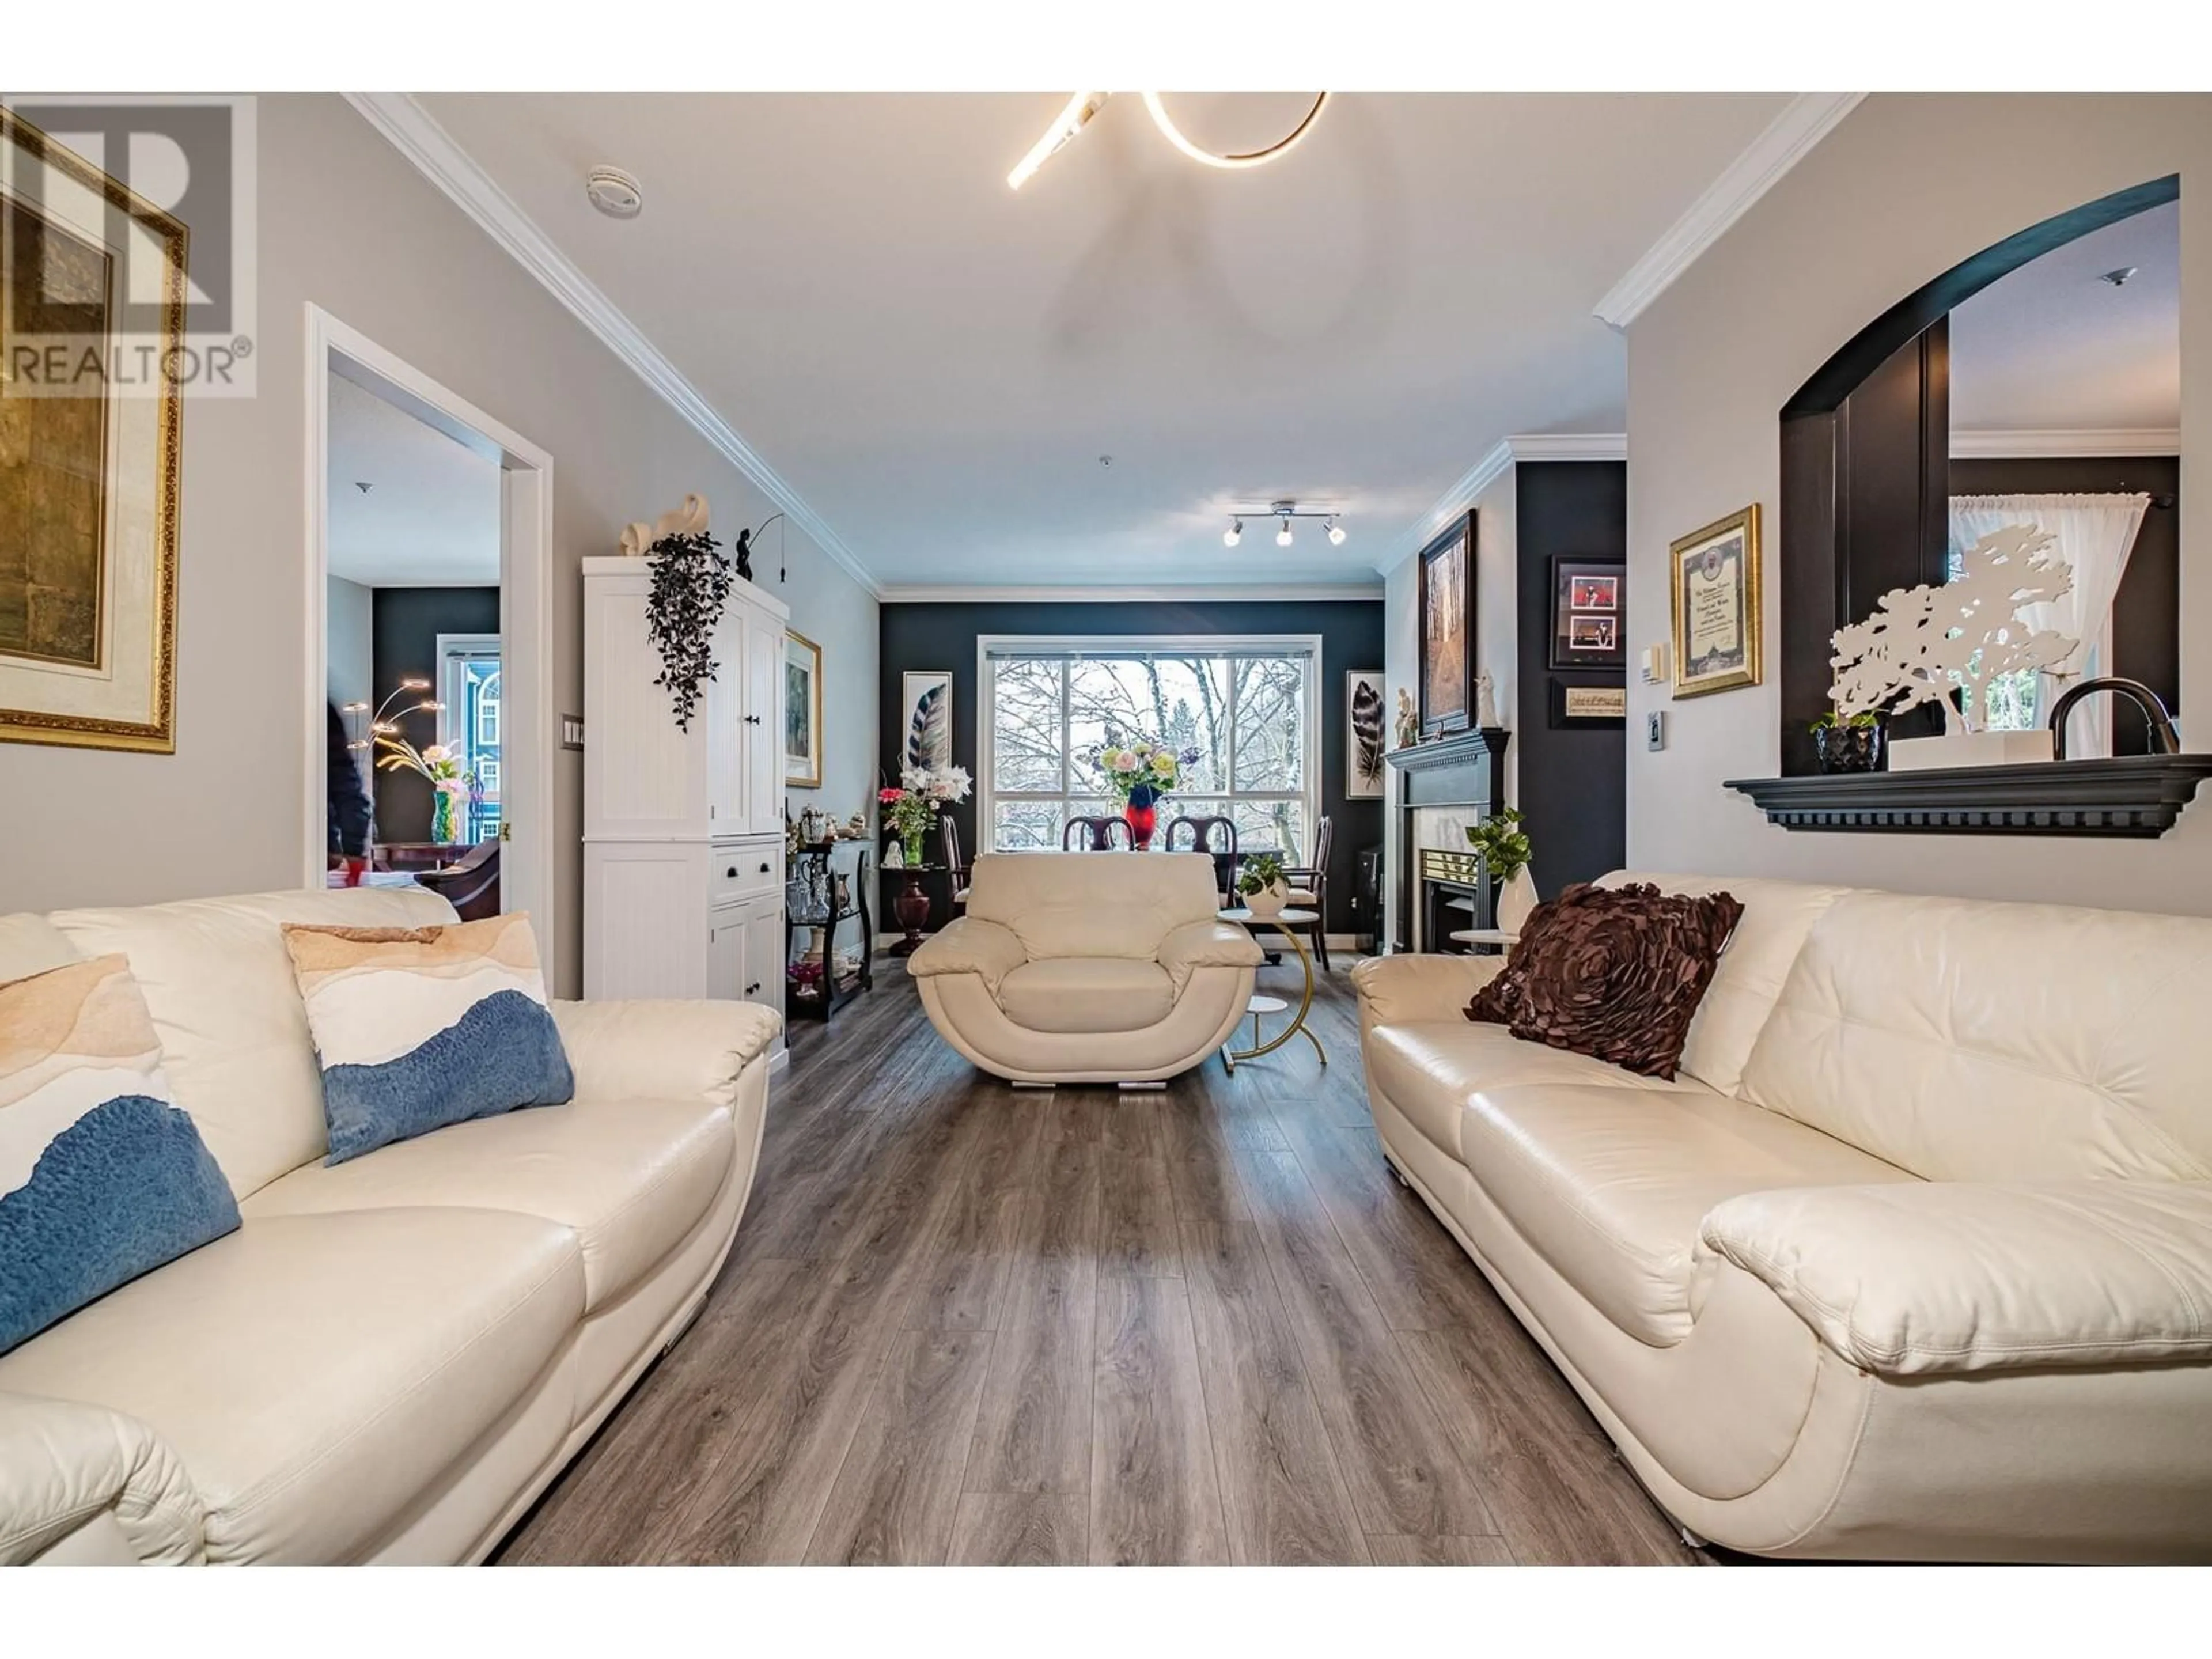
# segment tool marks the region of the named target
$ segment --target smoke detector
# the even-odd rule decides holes
[[[642,209],[642,188],[635,176],[612,166],[593,167],[586,174],[586,191],[588,199],[599,211],[612,218],[626,220],[636,217]]]

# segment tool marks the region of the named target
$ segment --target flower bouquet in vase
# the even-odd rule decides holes
[[[945,807],[968,799],[972,781],[965,769],[956,765],[936,769],[908,768],[902,773],[901,786],[880,789],[878,798],[884,821],[901,846],[905,867],[913,867],[925,863],[924,840]]]
[[[454,753],[445,745],[434,744],[419,750],[395,727],[378,731],[374,741],[381,754],[376,763],[379,769],[412,771],[428,781],[434,793],[429,840],[439,845],[457,845],[462,841],[466,822],[466,805],[477,781],[473,774],[463,773]]]
[[[1140,739],[1126,743],[1110,742],[1091,750],[1087,757],[1120,802],[1136,850],[1149,850],[1157,827],[1158,802],[1181,784],[1183,769],[1197,762],[1200,753],[1194,746],[1174,750],[1163,743]]]

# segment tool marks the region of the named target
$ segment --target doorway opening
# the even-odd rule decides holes
[[[526,910],[534,917],[550,982],[562,957],[551,796],[554,741],[546,656],[551,459],[545,452],[318,307],[307,307],[307,760],[302,814],[305,884],[435,886],[470,915]],[[349,768],[362,793],[348,797]]]

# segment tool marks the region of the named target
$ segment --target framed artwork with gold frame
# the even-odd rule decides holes
[[[1681,698],[1760,684],[1763,672],[1759,507],[1756,502],[1673,543],[1670,548],[1670,599],[1674,697]]]
[[[173,753],[180,420],[178,386],[167,372],[133,375],[134,368],[180,362],[186,295],[186,228],[6,108],[0,108],[0,740]],[[141,295],[152,295],[153,330],[131,327],[128,313]]]
[[[819,788],[823,781],[823,694],[821,647],[808,638],[787,629],[785,657],[784,761],[786,783],[797,787]]]

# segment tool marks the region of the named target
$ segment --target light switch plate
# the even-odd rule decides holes
[[[584,720],[579,715],[563,714],[561,718],[561,747],[567,750],[581,750],[584,746]]]
[[[1663,750],[1666,746],[1665,712],[1654,710],[1646,714],[1646,749],[1651,751]]]

